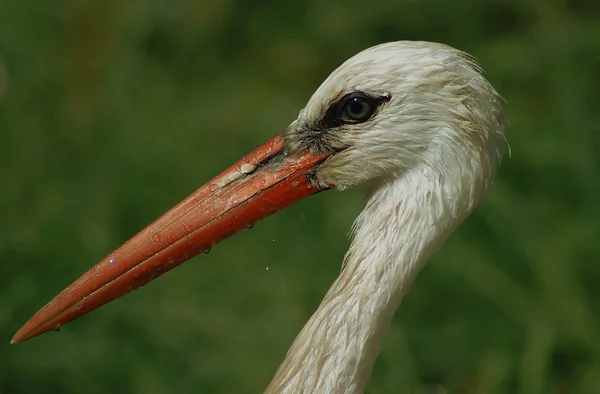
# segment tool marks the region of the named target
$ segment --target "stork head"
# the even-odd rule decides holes
[[[396,42],[377,46],[360,53],[343,64],[325,80],[293,123],[283,133],[246,156],[185,199],[93,267],[46,305],[19,330],[13,339],[15,344],[54,329],[143,285],[224,239],[304,197],[333,186],[343,189],[353,186],[377,185],[402,176],[413,169],[428,167],[438,172],[459,173],[467,167],[465,182],[483,185],[482,191],[491,178],[500,159],[504,140],[503,117],[499,96],[481,74],[480,69],[468,55],[445,45],[421,42]]]
[[[337,152],[322,163],[317,172],[317,180],[325,185],[334,185],[340,189],[367,184],[376,185],[399,176],[408,170],[420,166],[468,165],[477,167],[482,178],[491,178],[501,158],[505,142],[503,113],[500,96],[482,75],[479,67],[468,54],[438,43],[402,41],[383,44],[368,49],[347,60],[326,79],[284,134],[286,142],[291,150],[307,148],[314,152]],[[453,159],[459,163],[440,162],[441,158]]]

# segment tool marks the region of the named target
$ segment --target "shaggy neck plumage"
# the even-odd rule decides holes
[[[422,165],[383,185],[372,194],[355,224],[355,237],[345,257],[342,271],[328,292],[318,309],[297,337],[267,390],[266,393],[362,393],[364,389],[388,326],[403,297],[426,261],[470,211],[474,204],[472,199],[484,190],[473,190],[478,184],[473,169],[466,165],[452,174],[441,175],[436,165]]]

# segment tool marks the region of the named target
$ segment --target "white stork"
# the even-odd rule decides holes
[[[302,198],[322,190],[361,187],[367,190],[368,197],[365,208],[355,221],[353,241],[344,258],[341,272],[317,309],[295,340],[266,391],[270,393],[360,393],[364,390],[388,326],[403,297],[427,260],[470,213],[492,183],[505,146],[504,119],[501,99],[471,57],[456,49],[438,43],[402,41],[383,44],[367,49],[348,60],[330,75],[309,100],[306,106],[284,132],[245,157],[184,200],[101,261],[47,304],[18,331],[11,342],[17,343],[54,329],[148,282],[224,239]]]

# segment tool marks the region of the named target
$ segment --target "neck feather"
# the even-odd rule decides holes
[[[460,222],[467,216],[486,187],[475,175],[478,171],[467,165],[454,174],[441,176],[434,165],[419,167],[390,182],[386,183],[372,194],[354,226],[354,239],[344,259],[342,271],[311,318],[297,337],[266,391],[268,393],[359,393],[363,392],[389,324],[402,299],[426,261],[439,247]]]

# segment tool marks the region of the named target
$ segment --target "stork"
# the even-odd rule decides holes
[[[14,336],[11,343],[18,343],[54,329],[113,300],[161,275],[226,238],[302,198],[323,190],[362,187],[368,192],[365,207],[354,223],[352,243],[344,258],[340,274],[295,340],[267,389],[267,393],[358,393],[364,391],[384,335],[403,297],[428,259],[476,206],[492,183],[506,143],[502,100],[470,55],[439,43],[399,41],[383,44],[367,49],[346,61],[325,80],[285,131],[243,158],[181,202],[109,255],[60,293],[28,321]]]

